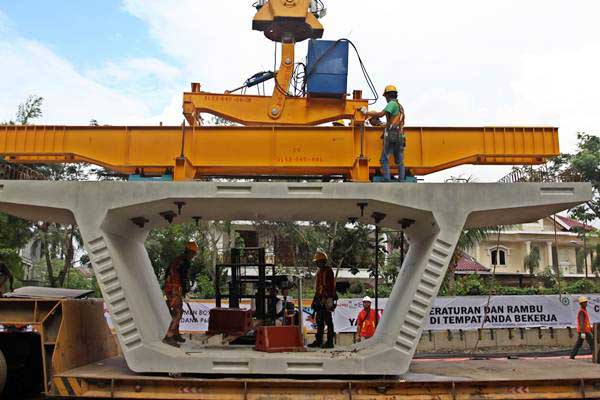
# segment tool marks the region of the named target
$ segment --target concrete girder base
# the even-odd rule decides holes
[[[407,371],[433,301],[438,292],[461,232],[465,228],[526,223],[591,200],[592,192],[590,184],[422,184],[284,183],[62,182],[0,181],[0,210],[23,218],[78,224],[104,297],[118,333],[118,338],[129,367],[135,372],[271,375],[401,375]],[[178,349],[160,343],[171,320],[143,243],[150,230],[168,224],[160,213],[177,210],[176,202],[185,202],[181,214],[175,218],[175,223],[190,221],[198,215],[205,220],[330,220],[345,221],[354,217],[371,224],[373,211],[386,214],[379,226],[400,229],[403,218],[415,221],[406,231],[410,247],[375,336],[350,348],[305,353],[273,354],[256,352],[248,348],[219,348],[189,344]],[[357,203],[368,203],[362,215]],[[134,219],[145,222],[142,227],[132,223]]]

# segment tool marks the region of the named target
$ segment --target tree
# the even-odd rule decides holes
[[[43,99],[44,98],[36,95],[30,95],[25,102],[20,104],[17,111],[16,120],[17,124],[22,125],[28,125],[31,120],[39,118],[43,115],[42,111]]]
[[[455,271],[462,254],[472,248],[478,243],[488,237],[491,231],[490,228],[475,228],[463,230],[458,241],[445,277],[445,283],[446,289],[449,295],[452,296],[456,295],[456,288]]]
[[[596,136],[583,133],[578,133],[578,152],[568,158],[570,164],[567,168],[567,171],[581,178],[581,180],[592,183],[594,194],[593,199],[589,202],[572,210],[571,215],[583,222],[591,222],[591,220],[600,218],[600,136]]]
[[[538,247],[534,246],[531,249],[529,254],[524,257],[524,267],[530,274],[532,277],[536,273],[539,268],[540,264],[540,252]]]
[[[585,204],[570,210],[570,216],[582,222],[588,223],[600,217],[600,137],[580,132],[578,136],[578,148],[574,154],[562,154],[549,160],[542,168],[533,168],[532,166],[514,167],[511,173],[506,178],[511,177],[510,181],[527,182],[554,181],[575,181],[590,182],[593,187],[593,199]]]
[[[0,213],[0,255],[18,279],[22,274],[22,261],[18,251],[24,247],[33,235],[33,231],[31,223],[19,218]],[[38,96],[32,95],[23,103],[18,106],[18,111],[16,117],[16,121],[10,121],[2,123],[0,125],[14,125],[17,123],[23,125],[28,123],[32,120],[38,118],[42,115],[41,107],[44,99]],[[5,163],[1,156],[0,163]]]

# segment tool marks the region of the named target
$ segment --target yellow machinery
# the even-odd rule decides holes
[[[258,11],[253,22],[253,28],[263,32],[268,39],[282,43],[281,66],[274,76],[274,89],[271,97],[228,93],[221,94],[202,92],[200,83],[192,83],[192,91],[183,94],[183,112],[189,127],[123,127],[115,126],[93,127],[38,126],[0,128],[0,154],[12,163],[45,163],[88,162],[126,174],[138,174],[146,177],[169,175],[175,180],[194,180],[212,176],[229,177],[280,176],[337,176],[357,182],[368,182],[380,167],[381,129],[364,127],[368,103],[359,91],[354,91],[350,99],[348,95],[326,98],[308,95],[294,96],[289,91],[295,65],[294,50],[296,42],[322,37],[323,29],[314,12],[314,3],[308,0],[264,0],[257,3]],[[462,164],[540,164],[559,153],[558,129],[550,127],[505,127],[449,128],[409,127],[406,131],[407,141],[405,163],[412,175],[424,175]],[[202,126],[201,113],[208,113],[236,122],[236,126]],[[348,127],[316,126],[342,119],[350,120]]]

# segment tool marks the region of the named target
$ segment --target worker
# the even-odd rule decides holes
[[[278,295],[278,291],[277,287],[273,286],[269,288],[269,292],[266,299],[267,321],[267,325],[276,325],[276,321],[280,316],[283,310],[283,305]]]
[[[328,260],[327,256],[324,252],[319,250],[315,254],[313,261],[319,269],[316,276],[315,287],[315,295],[312,303],[312,307],[316,314],[317,328],[317,332],[315,341],[307,347],[314,348],[319,347],[326,348],[334,348],[334,329],[332,313],[335,308],[335,301],[337,300],[334,275],[332,268],[328,264]],[[323,344],[323,339],[325,328],[327,324],[327,341]]]
[[[344,120],[342,119],[332,122],[332,126],[337,127],[345,127],[346,125]]]
[[[394,155],[395,161],[398,167],[398,180],[402,183],[405,179],[404,155],[405,143],[404,129],[405,119],[405,113],[403,107],[398,101],[398,92],[396,87],[392,85],[388,85],[383,94],[387,101],[387,105],[381,112],[373,111],[368,112],[367,116],[374,126],[379,125],[379,118],[386,117],[386,121],[384,133],[381,137],[383,140],[383,147],[380,160],[385,182],[391,181],[391,175],[388,157],[390,153]]]
[[[184,298],[189,290],[189,271],[191,266],[191,262],[198,252],[198,246],[195,241],[191,241],[186,244],[183,254],[175,258],[168,267],[165,277],[165,294],[167,299],[167,303],[172,317],[168,330],[162,342],[178,348],[180,343],[186,342],[181,335],[179,329],[180,324],[183,314],[183,304]]]
[[[282,311],[278,315],[278,320],[281,325],[299,325],[299,316],[297,312],[294,304],[289,294],[289,290],[293,287],[293,284],[288,283],[284,283],[281,289],[281,293],[282,299],[280,300],[281,306]]]
[[[588,299],[582,295],[579,299],[580,308],[577,315],[577,329],[578,337],[575,345],[571,353],[570,358],[575,359],[583,343],[586,339],[593,353],[594,349],[594,343],[591,324],[589,316],[587,309]]]
[[[9,288],[11,293],[15,289],[13,288],[14,284],[14,277],[13,275],[6,264],[1,260],[0,261],[0,296],[1,298],[4,294],[5,286],[8,281],[9,284]]]
[[[357,324],[356,341],[364,340],[370,338],[375,334],[376,324],[376,320],[377,316],[375,310],[371,308],[372,300],[369,296],[365,296],[362,301],[363,305],[363,308],[360,312],[357,318]]]

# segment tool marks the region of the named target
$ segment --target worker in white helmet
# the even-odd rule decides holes
[[[571,353],[570,358],[573,359],[576,357],[583,343],[586,339],[592,351],[594,351],[594,341],[592,333],[592,328],[589,315],[587,309],[588,300],[585,296],[579,297],[580,308],[577,315],[577,329],[578,337],[575,345]]]
[[[375,333],[377,320],[376,310],[371,308],[372,300],[369,296],[365,296],[362,301],[363,304],[363,308],[358,315],[357,320],[357,329],[355,341],[359,341],[364,340],[372,337]]]
[[[387,101],[387,105],[381,112],[371,111],[367,113],[367,117],[373,126],[381,125],[379,118],[386,117],[385,129],[381,138],[383,139],[383,147],[380,162],[385,182],[391,181],[391,175],[388,157],[390,154],[394,154],[395,161],[398,167],[398,180],[402,183],[405,179],[404,155],[405,143],[404,129],[405,121],[405,113],[403,107],[398,100],[398,89],[393,85],[388,85],[383,94]]]

